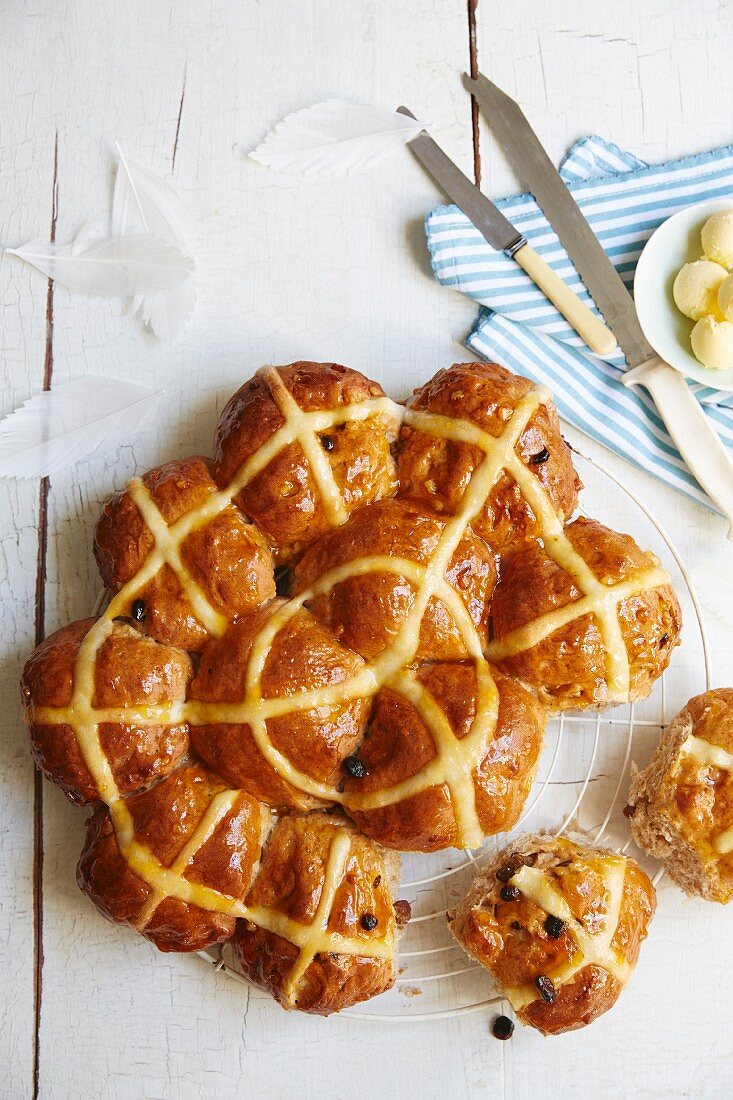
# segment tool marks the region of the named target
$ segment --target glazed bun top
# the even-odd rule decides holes
[[[295,568],[293,591],[297,596],[312,588],[308,603],[311,610],[329,626],[341,642],[367,658],[375,657],[394,641],[422,590],[425,571],[445,532],[447,520],[410,500],[394,499],[381,501],[354,514],[345,524],[318,540]],[[446,567],[441,581],[460,599],[480,637],[486,642],[490,601],[497,577],[495,560],[483,541],[468,527]],[[422,659],[447,660],[469,656],[462,630],[444,599],[436,592],[427,606],[421,620],[420,638],[414,656]],[[344,578],[327,583],[329,574]]]
[[[533,1025],[546,1034],[556,1034],[586,1025],[613,1005],[631,976],[656,905],[654,887],[642,869],[630,858],[565,837],[524,836],[499,855],[486,872],[478,875],[466,896],[449,915],[450,929],[467,952],[490,971],[522,1021]]]
[[[439,372],[409,399],[407,420],[402,430],[398,470],[401,494],[419,500],[441,514],[455,515],[484,454],[488,443],[503,436],[515,413],[520,410],[520,429],[486,499],[471,521],[473,528],[495,552],[504,555],[542,536],[544,525],[525,489],[532,479],[546,492],[550,507],[561,523],[568,519],[575,509],[581,483],[573,467],[570,449],[561,436],[557,413],[549,394],[544,393],[538,403],[533,402],[533,383],[493,363],[459,363]],[[528,416],[521,417],[521,408],[529,397]]]
[[[492,607],[493,639],[487,651],[498,666],[530,686],[551,710],[607,706],[644,698],[667,665],[680,640],[681,611],[667,574],[653,555],[640,549],[630,536],[616,532],[591,519],[580,517],[565,527],[559,540],[528,546],[511,557],[503,566],[501,583],[497,586]]]
[[[285,816],[275,825],[265,847],[260,870],[246,900],[250,919],[240,922],[233,944],[238,961],[248,979],[268,990],[284,1007],[326,1015],[383,992],[393,984],[395,973],[395,945],[400,928],[410,911],[407,903],[395,903],[394,894],[399,874],[399,857],[363,836],[341,815],[314,814]]]
[[[263,368],[230,399],[219,418],[214,439],[215,472],[219,486],[237,488],[236,502],[263,530],[279,562],[290,562],[321,534],[342,523],[352,511],[397,491],[397,482],[389,445],[396,439],[398,422],[383,389],[357,371],[335,364],[299,362],[287,366]]]
[[[182,711],[193,669],[189,656],[181,650],[154,642],[123,622],[94,620],[89,618],[66,626],[45,639],[26,663],[20,685],[33,754],[39,767],[74,803],[85,804],[103,799],[114,785],[124,794],[133,792],[168,774],[188,749],[188,726]]]
[[[126,599],[119,602],[119,613],[132,618],[139,628],[162,642],[195,651],[236,617],[255,610],[276,595],[271,552],[262,533],[232,504],[222,500],[211,472],[211,462],[198,456],[169,462],[133,480],[107,503],[95,529],[94,550],[102,578],[111,596],[126,588]]]

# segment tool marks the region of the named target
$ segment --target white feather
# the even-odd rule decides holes
[[[182,213],[180,202],[176,194],[166,181],[144,168],[127,160],[118,144],[119,162],[115,184],[112,211],[112,232],[119,236],[137,232],[148,232],[177,247],[185,254],[190,255],[181,227]],[[191,270],[185,281],[171,289],[137,296],[133,303],[133,312],[141,317],[145,325],[163,340],[171,340],[184,328],[193,310],[196,298],[196,291],[191,260]]]
[[[31,398],[0,423],[0,477],[35,478],[53,475],[91,456],[102,447],[109,448],[130,442],[138,432],[161,392],[116,378],[94,377],[79,377],[60,384]]]
[[[180,285],[189,275],[192,269],[192,261],[177,247],[149,233],[138,233],[91,242],[79,248],[78,244],[59,244],[40,241],[31,242],[16,249],[6,249],[7,253],[28,263],[59,284],[69,288],[107,297],[131,297],[148,292],[167,290]]]
[[[281,172],[299,174],[309,177],[338,177],[358,172],[409,141],[426,127],[423,123],[397,112],[330,98],[283,118],[257,147],[247,155],[255,161]]]

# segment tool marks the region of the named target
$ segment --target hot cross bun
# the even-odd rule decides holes
[[[185,764],[152,788],[97,809],[88,823],[86,840],[77,869],[77,883],[105,917],[116,923],[129,925],[166,951],[196,951],[230,938],[234,931],[237,914],[237,902],[242,902],[253,880],[263,844],[272,822],[270,810],[243,791],[227,789],[221,780],[197,763]]]
[[[595,521],[581,517],[565,527],[558,538],[517,551],[505,564],[492,606],[493,639],[486,652],[499,668],[525,682],[551,710],[601,708],[646,697],[668,664],[674,647],[680,643],[681,611],[667,574],[653,555],[642,551],[630,536],[615,532]]]
[[[399,423],[382,387],[355,370],[333,363],[296,362],[288,366],[264,368],[234,394],[219,417],[214,440],[215,473],[219,486],[237,488],[236,503],[263,529],[279,562],[290,562],[321,534],[342,523],[352,511],[397,491],[397,483],[390,445],[396,438]]]
[[[612,1008],[632,974],[656,904],[654,888],[646,875],[631,858],[561,837],[526,836],[500,853],[475,879],[466,897],[448,915],[450,930],[469,955],[486,967],[522,1021],[549,1035],[581,1028]]]
[[[182,650],[156,643],[123,622],[88,619],[68,625],[46,638],[26,663],[20,685],[33,754],[38,766],[74,803],[85,804],[105,798],[114,785],[122,793],[130,793],[169,773],[188,748],[188,725],[183,714],[183,705],[193,671],[190,657]]]
[[[396,943],[410,910],[406,902],[395,902],[400,866],[399,857],[362,836],[348,820],[338,815],[316,814],[283,816],[273,829],[266,844],[259,872],[245,900],[251,916],[239,921],[233,943],[236,956],[243,973],[274,996],[282,1006],[325,1016],[385,991],[393,985],[396,975]]]
[[[381,991],[394,977],[395,914],[392,903],[395,850],[472,849],[517,823],[535,775],[548,708],[609,705],[646,695],[679,639],[679,610],[664,569],[630,539],[586,519],[569,523],[580,486],[548,392],[494,364],[458,364],[440,373],[403,408],[357,371],[333,363],[262,368],[226,405],[216,430],[213,460],[197,457],[172,461],[133,480],[108,503],[96,529],[95,552],[111,601],[100,617],[67,627],[43,643],[25,665],[22,698],[38,764],[76,801],[97,803],[79,871],[80,884],[111,919],[136,926],[165,950],[190,950],[235,936],[241,967],[285,1004],[324,1014]],[[378,925],[352,929],[353,914],[365,909]],[[329,917],[317,936],[300,925]],[[320,894],[305,854],[319,867]]]
[[[401,434],[398,470],[401,491],[443,515],[456,514],[492,440],[502,436],[519,412],[518,429],[488,492],[471,521],[473,529],[497,553],[504,555],[542,536],[544,523],[526,486],[537,487],[545,494],[548,506],[562,523],[575,511],[581,482],[574,468],[570,450],[561,435],[556,409],[548,393],[535,402],[532,383],[493,363],[458,363],[440,372],[416,391],[407,404],[409,414]]]
[[[663,732],[650,763],[642,772],[634,769],[628,808],[633,836],[642,849],[663,861],[671,877],[688,894],[727,904],[733,896],[733,688],[718,688],[692,698]]]

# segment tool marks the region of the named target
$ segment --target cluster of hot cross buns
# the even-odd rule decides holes
[[[79,884],[107,917],[136,927],[164,950],[194,950],[231,938],[244,971],[286,1005],[327,1013],[379,992],[394,982],[396,936],[406,917],[406,904],[393,901],[398,875],[398,852],[474,847],[515,825],[534,778],[548,712],[615,705],[647,695],[678,641],[681,615],[666,572],[630,538],[587,518],[572,519],[580,486],[548,392],[494,364],[458,364],[440,372],[402,406],[357,371],[334,364],[299,363],[262,369],[230,399],[216,427],[213,460],[195,457],[172,461],[132,480],[108,502],[97,525],[94,550],[110,601],[102,616],[69,625],[44,641],[25,665],[22,688],[33,751],[40,768],[75,802],[95,806],[78,872]]]

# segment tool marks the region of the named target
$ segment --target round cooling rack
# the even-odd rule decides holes
[[[402,879],[398,896],[409,900],[413,914],[400,943],[398,976],[394,988],[353,1010],[343,1011],[340,1016],[362,1020],[399,1021],[432,1020],[463,1015],[503,1001],[487,972],[471,960],[451,938],[444,913],[464,895],[474,874],[514,837],[527,832],[563,833],[567,830],[583,833],[593,843],[622,852],[631,851],[657,883],[664,872],[633,845],[624,812],[632,762],[646,763],[664,726],[690,698],[710,687],[710,666],[707,640],[700,607],[681,557],[663,528],[633,492],[598,463],[576,452],[588,500],[599,503],[603,516],[623,517],[612,526],[629,529],[640,546],[655,553],[669,572],[683,611],[682,644],[673,652],[671,664],[648,699],[599,714],[562,714],[549,720],[537,778],[519,822],[511,832],[494,837],[472,852],[451,849],[429,855],[403,853]],[[223,976],[249,984],[237,970],[232,951],[226,945],[198,953]]]

